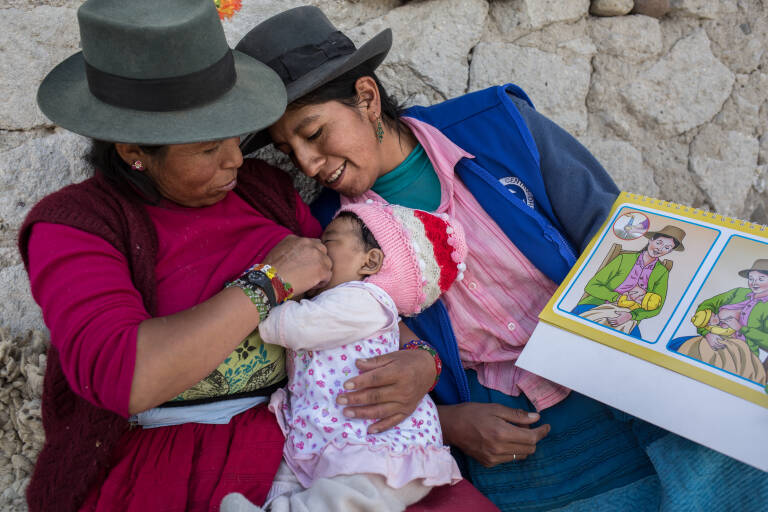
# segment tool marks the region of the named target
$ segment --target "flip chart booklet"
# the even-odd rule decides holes
[[[517,363],[521,367],[768,472],[768,444],[763,439],[768,430],[768,228],[644,196],[622,192],[605,222],[541,314],[540,322]]]

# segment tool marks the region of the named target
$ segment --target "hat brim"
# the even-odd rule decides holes
[[[739,272],[738,273],[739,276],[744,278],[748,278],[749,277],[749,273],[753,271],[757,271],[766,274],[768,274],[768,269],[764,269],[752,268],[750,269],[746,269]]]
[[[114,106],[100,101],[89,91],[82,52],[73,55],[54,68],[45,78],[38,89],[37,102],[43,113],[55,124],[81,135],[107,141],[154,145],[191,143],[240,136],[268,126],[281,117],[287,103],[285,87],[277,74],[269,67],[247,55],[233,50],[237,78],[234,87],[215,100],[200,106],[180,111],[162,112],[136,110]]]
[[[392,31],[388,28],[379,33],[357,49],[354,53],[330,60],[319,66],[290,84],[286,85],[287,95],[287,100],[289,104],[321,86],[362,64],[368,62],[373,71],[383,62],[392,46]],[[242,154],[249,154],[269,144],[271,140],[267,131],[262,130],[247,137],[241,144]]]
[[[649,231],[643,234],[646,238],[650,239],[657,234],[674,240],[679,244],[672,250],[679,251],[684,251],[684,246],[682,242],[674,237],[668,234],[661,232]]]

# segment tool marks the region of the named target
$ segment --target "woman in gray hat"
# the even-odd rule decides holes
[[[572,312],[581,316],[610,326],[639,339],[643,338],[639,326],[641,321],[658,315],[666,300],[668,286],[669,270],[661,258],[673,251],[684,251],[684,246],[682,242],[686,234],[684,230],[676,226],[668,225],[658,231],[648,231],[643,235],[650,240],[642,250],[622,252],[597,271],[584,288],[585,295]]]
[[[542,510],[564,507],[580,499],[582,510],[615,510],[618,503],[631,503],[634,510],[658,510],[661,505],[659,478],[644,449],[662,436],[674,448],[685,441],[635,419],[617,419],[610,408],[516,367],[514,363],[537,323],[538,314],[606,216],[619,191],[597,161],[575,139],[538,113],[522,89],[510,84],[468,94],[431,107],[413,107],[404,111],[388,95],[373,70],[383,61],[392,43],[391,31],[386,29],[358,48],[315,7],[304,6],[281,13],[254,27],[236,47],[271,66],[286,84],[289,105],[284,116],[267,131],[256,132],[243,143],[246,154],[271,140],[277,149],[289,155],[298,168],[326,188],[311,209],[324,224],[341,203],[378,198],[405,206],[455,215],[466,227],[469,252],[464,280],[435,305],[408,324],[419,336],[435,345],[443,361],[443,371],[435,392],[446,442],[461,450],[464,474],[502,510]],[[368,407],[356,407],[382,391],[359,389],[342,397],[357,417],[376,418],[382,415]],[[390,364],[386,358],[370,362],[368,368]],[[677,479],[685,482],[685,471],[675,467]]]
[[[768,259],[757,259],[750,268],[739,271],[738,276],[747,279],[747,287],[738,287],[702,301],[698,306],[695,314],[691,321],[696,328],[699,336],[685,336],[670,341],[667,348],[703,361],[763,385],[767,384],[766,377],[768,370]]]
[[[42,405],[46,441],[27,492],[31,511],[72,510],[215,510],[226,493],[239,492],[258,504],[266,497],[282,454],[283,436],[264,401],[285,380],[283,349],[263,343],[255,329],[271,307],[324,282],[330,275],[330,261],[318,237],[320,228],[283,173],[258,160],[243,161],[238,137],[276,122],[284,110],[287,95],[279,77],[264,64],[229,48],[212,0],[88,0],[77,11],[83,50],[62,62],[45,78],[38,91],[39,107],[55,124],[95,140],[92,155],[97,170],[92,178],[49,195],[33,208],[20,231],[19,245],[36,301],[40,304],[51,336]],[[428,387],[435,370],[420,371],[419,357],[432,364],[430,354],[408,355],[398,369],[407,374],[413,360],[420,373],[410,372],[419,389]]]

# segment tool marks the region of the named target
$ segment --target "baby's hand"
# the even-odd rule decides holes
[[[722,343],[722,338],[718,335],[712,333],[708,333],[705,337],[706,340],[712,349],[716,351],[726,348],[726,345]]]
[[[632,318],[631,313],[625,311],[623,312],[617,312],[613,318],[609,318],[608,321],[611,326],[615,328],[633,319]]]
[[[647,291],[638,286],[636,286],[629,290],[627,294],[630,299],[640,304]]]
[[[742,326],[740,322],[733,316],[729,316],[727,317],[721,317],[721,322],[726,326],[738,331],[740,330]]]

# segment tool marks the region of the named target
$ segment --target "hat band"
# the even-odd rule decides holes
[[[352,54],[357,50],[353,42],[339,30],[330,34],[327,39],[319,43],[302,46],[291,50],[265,63],[274,70],[286,84],[297,80],[304,75],[330,60],[338,57]]]
[[[85,62],[86,72],[89,88],[92,94],[100,100],[114,106],[144,111],[178,111],[202,105],[217,99],[226,93],[234,86],[237,79],[232,52],[228,49],[224,56],[211,66],[193,73],[175,77],[155,79],[139,79],[122,77],[101,71]]]

